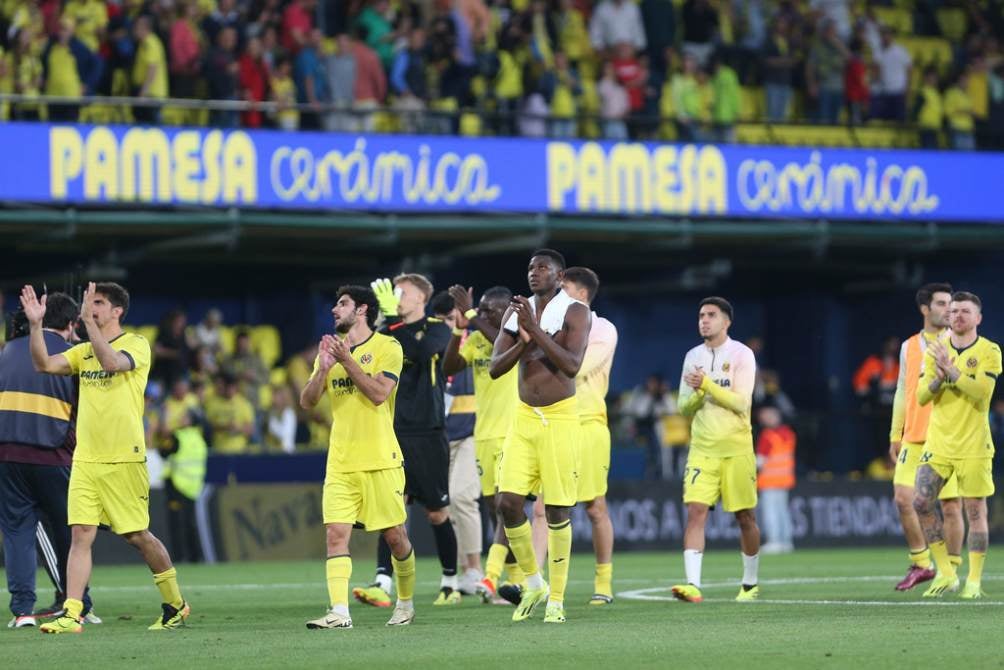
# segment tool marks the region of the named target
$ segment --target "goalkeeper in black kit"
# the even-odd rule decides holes
[[[397,339],[403,348],[404,362],[399,382],[395,412],[394,429],[403,454],[406,479],[405,494],[410,502],[417,502],[423,506],[433,530],[442,572],[441,589],[433,605],[457,605],[461,599],[458,583],[458,552],[456,535],[449,517],[449,446],[445,432],[445,415],[444,396],[446,380],[442,370],[442,358],[451,336],[450,328],[439,319],[426,316],[426,307],[433,294],[433,284],[421,274],[401,274],[393,280],[381,279],[371,284],[385,319],[381,332]],[[380,607],[391,606],[392,567],[390,547],[381,539],[378,548],[378,561],[375,582],[369,586],[353,588],[353,595],[360,602]]]

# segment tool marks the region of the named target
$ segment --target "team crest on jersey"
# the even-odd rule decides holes
[[[372,354],[368,353],[362,355],[360,359],[360,364],[364,365],[369,364],[372,360]]]
[[[967,361],[966,364],[968,368],[976,368],[978,364],[978,360],[974,357],[970,357]]]
[[[423,339],[424,335],[424,331],[418,331],[414,336],[417,341],[419,341]]]
[[[730,363],[725,361],[722,365],[722,371],[727,373],[730,369]]]

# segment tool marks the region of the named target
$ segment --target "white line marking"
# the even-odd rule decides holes
[[[768,599],[760,598],[753,603],[786,605],[860,606],[923,607],[933,606],[952,607],[965,607],[972,606],[995,607],[1004,606],[1004,601],[996,600],[984,600],[966,601],[950,600],[946,601],[929,599],[910,601],[807,599]],[[681,602],[671,595],[655,595],[659,593],[668,593],[672,587],[652,587],[621,592],[617,593],[615,597],[630,600],[664,602]],[[841,581],[877,581],[877,577],[824,578],[816,581],[808,579],[782,579],[761,581],[760,585],[788,584],[835,583]],[[733,598],[704,598],[704,602],[734,602]],[[702,584],[702,589],[726,586],[726,583]],[[730,582],[727,586],[735,588],[737,584]],[[892,578],[882,577],[883,580]]]

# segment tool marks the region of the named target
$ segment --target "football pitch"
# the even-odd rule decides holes
[[[615,604],[594,608],[585,603],[592,591],[592,555],[574,555],[566,604],[568,623],[561,625],[542,624],[542,607],[531,621],[513,624],[511,606],[482,605],[474,596],[455,607],[432,607],[438,587],[438,565],[430,558],[419,560],[416,623],[396,630],[383,626],[391,611],[352,604],[353,630],[307,630],[303,623],[324,613],[326,602],[323,562],[238,563],[210,566],[178,566],[181,586],[193,609],[187,628],[172,632],[147,632],[159,609],[157,593],[145,567],[97,567],[93,579],[95,610],[105,621],[79,635],[46,636],[33,629],[0,629],[0,667],[166,668],[577,668],[761,667],[766,668],[893,668],[937,664],[968,668],[1004,668],[1000,650],[1000,623],[1004,614],[1004,573],[996,570],[992,547],[981,601],[963,601],[953,594],[934,602],[921,598],[921,587],[906,593],[894,593],[893,586],[906,570],[904,551],[889,549],[802,550],[790,555],[761,557],[761,601],[747,604],[733,602],[741,570],[738,550],[709,552],[705,558],[704,604],[673,602],[668,588],[683,579],[681,552],[615,555]],[[374,560],[368,557],[355,561],[353,585],[371,578]],[[40,606],[52,596],[46,578],[39,573]],[[9,595],[4,591],[0,599],[6,612]]]

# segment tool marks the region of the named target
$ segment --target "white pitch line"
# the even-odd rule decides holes
[[[995,607],[1004,606],[1004,601],[992,600],[982,600],[965,602],[933,600],[905,601],[874,601],[819,599],[766,599],[760,598],[752,603],[784,605],[814,605],[833,606],[922,607],[938,606],[947,607],[968,607],[972,606]],[[654,587],[616,593],[616,597],[631,600],[661,602],[681,602],[671,595],[655,595],[655,593],[670,591],[670,587]],[[705,598],[703,602],[734,602],[734,599],[720,598]],[[793,583],[795,580],[770,580],[776,582]],[[837,577],[830,580],[836,582]],[[767,581],[759,582],[765,585]],[[851,581],[852,577],[846,580]]]

